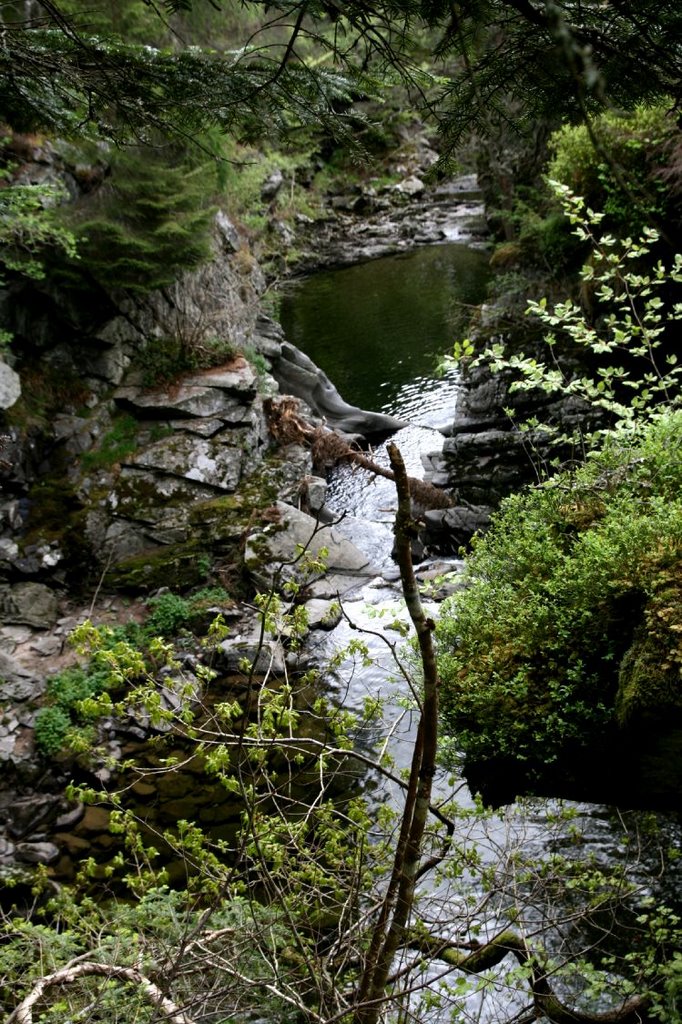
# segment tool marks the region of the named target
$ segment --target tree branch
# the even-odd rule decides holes
[[[400,570],[403,594],[418,639],[424,678],[422,708],[415,743],[399,839],[396,849],[391,877],[380,915],[374,927],[358,992],[354,1024],[376,1024],[379,1017],[391,968],[396,952],[404,942],[407,923],[414,904],[416,883],[419,873],[423,839],[430,806],[432,784],[436,768],[438,717],[438,676],[432,634],[434,624],[424,613],[412,562],[411,545],[414,528],[411,511],[410,484],[402,457],[397,447],[390,442],[388,452],[395,481],[398,501],[395,525],[396,557]]]
[[[529,948],[524,938],[511,930],[506,930],[488,942],[474,949],[463,950],[462,946],[448,940],[441,939],[426,932],[412,933],[407,946],[426,954],[468,974],[477,974],[490,969],[500,963],[510,952],[529,973],[529,985],[536,1009],[554,1024],[642,1024],[649,1019],[648,1010],[650,1000],[645,996],[633,996],[623,1001],[619,1006],[607,1011],[590,1013],[568,1008],[556,995],[548,982],[547,973],[537,953]]]
[[[137,969],[87,961],[78,963],[71,962],[64,967],[40,979],[31,991],[7,1018],[6,1024],[33,1024],[33,1009],[49,988],[72,983],[84,977],[98,976],[136,985],[153,1005],[166,1017],[170,1024],[194,1024],[193,1020],[174,1003],[164,995],[160,988]]]

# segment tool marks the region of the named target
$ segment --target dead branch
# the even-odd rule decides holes
[[[314,427],[301,416],[299,400],[290,396],[267,400],[265,406],[270,432],[275,439],[283,443],[294,443],[303,445],[311,450],[315,464],[327,466],[347,462],[391,481],[395,481],[394,471],[380,465],[341,434],[322,426]],[[406,477],[411,497],[423,508],[445,508],[454,506],[453,499],[439,488],[416,478]]]
[[[524,938],[510,929],[472,950],[463,951],[462,945],[436,937],[424,931],[415,932],[411,935],[407,946],[468,974],[476,974],[489,970],[511,953],[529,972],[529,986],[537,1012],[555,1024],[642,1024],[649,1019],[648,1010],[650,1000],[643,996],[632,996],[613,1009],[601,1012],[585,1012],[568,1008],[556,995],[549,984],[547,973],[538,954],[529,948]]]
[[[87,961],[76,963],[72,962],[59,970],[40,979],[29,993],[7,1018],[6,1024],[33,1024],[33,1008],[43,997],[47,990],[54,987],[72,983],[84,977],[98,976],[135,985],[140,989],[148,1000],[166,1017],[170,1024],[194,1024],[193,1020],[163,994],[159,987],[137,969]]]

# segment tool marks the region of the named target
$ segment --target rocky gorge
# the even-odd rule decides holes
[[[67,638],[85,620],[107,625],[146,620],[150,595],[220,587],[222,599],[204,601],[203,616],[220,613],[230,624],[230,635],[210,657],[211,667],[233,688],[245,657],[258,677],[295,669],[302,658],[279,640],[262,642],[258,613],[248,598],[255,588],[271,587],[273,566],[291,562],[294,577],[301,547],[311,555],[324,546],[324,567],[304,576],[308,629],[328,629],[339,619],[338,600],[378,572],[370,557],[334,529],[325,508],[324,468],[304,445],[282,443],[271,429],[272,410],[283,396],[296,396],[305,422],[354,444],[386,436],[402,424],[394,418],[349,406],[323,372],[284,337],[280,326],[263,311],[264,276],[240,229],[221,210],[215,215],[211,259],[166,287],[142,297],[100,287],[75,295],[48,283],[11,282],[2,293],[3,319],[22,355],[1,363],[3,427],[0,557],[0,675],[2,679],[0,837],[2,871],[43,862],[56,878],[70,876],[75,858],[105,855],[110,843],[104,810],[66,802],[62,789],[74,763],[66,754],[47,758],[36,749],[34,728],[50,678],[78,660]],[[381,197],[368,191],[330,199],[330,218],[316,229],[315,257],[319,265],[338,264],[447,238],[471,198],[472,179],[424,198],[427,188],[409,165],[402,181]],[[127,720],[107,719],[98,725],[97,754],[91,766],[75,768],[81,778],[109,779],[117,760],[155,729],[131,715]],[[201,649],[190,647],[181,660],[180,677],[198,701],[207,696],[200,680]],[[154,795],[167,819],[180,815],[187,780],[179,779],[173,793]],[[23,171],[27,180],[65,171],[40,149]],[[164,377],[163,361],[169,351],[190,353],[198,368]],[[166,707],[178,708],[178,680],[163,672],[158,685]],[[218,824],[233,820],[235,808],[211,812]],[[140,782],[138,797],[151,796]]]
[[[2,317],[23,356],[0,363],[0,403],[4,409],[0,514],[0,668],[2,707],[0,722],[0,864],[7,873],[45,863],[54,879],[71,878],[79,859],[91,856],[104,863],[112,854],[107,811],[65,800],[64,785],[69,775],[107,785],[121,760],[164,731],[136,712],[98,722],[95,756],[88,764],[60,752],[49,758],[35,748],[35,719],[50,702],[49,679],[78,660],[68,637],[85,620],[113,628],[127,622],[145,624],[157,597],[174,593],[198,595],[190,613],[198,635],[220,614],[230,630],[210,652],[186,636],[177,668],[160,670],[156,681],[162,708],[176,712],[188,695],[195,707],[232,694],[248,694],[252,685],[309,668],[309,655],[285,636],[264,639],[253,593],[293,582],[298,592],[290,607],[305,605],[310,636],[333,628],[340,615],[339,601],[379,574],[372,540],[362,551],[333,522],[340,517],[328,509],[325,453],[283,439],[277,428],[279,407],[294,397],[303,423],[346,444],[366,446],[404,426],[396,416],[359,409],[345,401],[327,375],[289,340],[263,304],[268,282],[241,228],[221,210],[214,217],[211,260],[143,297],[99,286],[77,296],[45,283],[11,284],[2,291]],[[501,407],[512,405],[519,420],[537,412],[565,427],[585,417],[580,403],[508,391],[508,380],[479,368],[466,377],[441,445],[423,458],[427,481],[450,496],[443,507],[423,510],[422,555],[454,554],[489,522],[490,511],[507,494],[535,475],[527,444],[540,448],[543,439],[515,431]],[[483,210],[471,175],[444,186],[427,186],[420,174],[434,158],[425,144],[402,167],[400,182],[379,190],[371,184],[328,196],[328,215],[316,223],[300,220],[295,240],[272,218],[283,249],[297,245],[302,270],[336,267],[458,237],[465,222],[469,237],[483,237]],[[190,768],[159,789],[139,779],[132,788],[150,821],[170,824],[193,809],[218,833],[233,829],[239,808],[211,787],[197,795],[197,771]],[[430,584],[450,568],[426,561],[420,578]],[[264,201],[271,205],[279,183],[263,182]],[[180,352],[195,365],[168,372]],[[34,174],[46,172],[51,160],[37,153]],[[313,563],[303,570],[299,558],[304,548]],[[219,673],[208,686],[204,669]],[[494,319],[495,310],[484,308],[480,317]]]

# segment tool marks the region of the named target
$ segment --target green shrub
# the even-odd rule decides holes
[[[79,666],[73,666],[54,675],[47,681],[46,696],[49,704],[38,711],[34,727],[36,748],[45,756],[54,757],[64,749],[67,734],[83,723],[79,703],[98,695],[108,689],[110,674],[105,668],[94,666],[87,672]]]
[[[525,258],[545,266],[554,276],[578,268],[585,247],[580,244],[571,231],[569,222],[562,212],[551,210],[544,215],[527,209],[521,218],[519,228],[519,242]]]
[[[188,602],[190,611],[194,611],[212,605],[232,605],[233,601],[228,591],[219,586],[210,586],[199,589],[192,594]]]
[[[63,750],[66,736],[72,725],[71,717],[63,708],[56,706],[49,706],[40,709],[37,713],[34,725],[34,733],[36,748],[44,755],[48,757],[54,757]]]
[[[151,611],[145,625],[145,631],[148,636],[170,637],[176,635],[181,628],[187,625],[191,614],[190,606],[186,600],[171,592],[167,592],[151,598],[147,603]]]
[[[545,485],[505,500],[488,534],[476,543],[467,569],[469,587],[444,604],[438,631],[445,723],[469,761],[498,759],[516,762],[529,777],[570,749],[589,744],[607,730],[643,714],[661,718],[682,711],[682,459],[682,413],[678,412],[656,421],[639,435],[615,436],[576,472],[560,474]]]
[[[79,702],[96,695],[106,689],[107,677],[102,671],[86,672],[81,668],[76,666],[64,670],[49,679],[46,688],[46,694],[51,703],[69,714],[77,711],[77,706]]]
[[[142,638],[147,640],[154,636],[169,637],[175,636],[183,628],[209,625],[204,621],[208,610],[217,606],[226,607],[231,606],[233,602],[228,592],[221,587],[205,587],[196,591],[188,599],[171,592],[166,592],[152,598],[147,602],[150,613],[144,627]],[[137,637],[138,644],[141,638]]]
[[[193,593],[188,600],[189,624],[195,633],[202,633],[206,631],[215,617],[216,607],[222,611],[233,606],[234,602],[230,595],[224,588],[217,586],[203,588]]]
[[[659,173],[661,145],[676,131],[675,119],[670,112],[670,105],[665,103],[655,106],[641,105],[628,115],[608,111],[594,119],[592,128],[602,151],[596,150],[586,125],[565,125],[552,135],[550,146],[553,155],[548,168],[548,177],[563,182],[587,201],[588,205],[605,213],[612,229],[624,234],[637,234],[654,219],[665,215],[666,187]],[[632,194],[624,192],[613,171],[614,163]]]

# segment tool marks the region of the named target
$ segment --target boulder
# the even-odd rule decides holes
[[[423,194],[426,188],[425,183],[414,174],[402,180],[395,188],[398,192],[410,197],[414,197]]]
[[[6,362],[0,360],[0,409],[8,409],[14,405],[21,395],[22,391],[20,377]]]
[[[57,819],[64,806],[61,796],[53,794],[36,794],[18,799],[13,802],[8,815],[8,831],[11,836],[19,839],[37,832],[42,832]]]
[[[261,198],[264,202],[268,202],[275,198],[283,185],[284,177],[280,168],[275,168],[265,180],[261,187]]]
[[[331,630],[341,621],[342,615],[341,607],[338,601],[326,600],[315,598],[306,603],[305,607],[308,619],[308,627],[312,630],[316,629]]]
[[[222,210],[218,210],[215,219],[215,226],[217,238],[227,252],[237,253],[242,247],[242,241],[238,231],[234,224]]]
[[[257,318],[255,327],[256,333],[253,339],[254,346],[257,352],[269,359],[275,359],[279,357],[284,339],[284,332],[280,324],[262,313]]]
[[[46,842],[36,842],[34,843],[20,843],[16,845],[14,854],[17,861],[24,863],[49,865],[54,863],[59,859],[60,853],[59,848],[52,843]]]
[[[56,622],[58,614],[58,604],[56,595],[50,588],[42,584],[33,582],[24,582],[0,587],[0,616],[5,624],[24,624],[40,629],[48,629]]]
[[[284,647],[279,640],[268,638],[262,640],[255,634],[246,637],[238,635],[222,641],[212,655],[211,665],[221,674],[248,673],[252,672],[257,676],[284,676],[286,671]]]
[[[462,546],[467,545],[475,533],[485,531],[489,525],[491,510],[488,506],[457,506],[444,510],[427,510],[423,516],[426,526],[426,543],[444,553],[457,554]]]
[[[321,526],[317,520],[303,512],[281,502],[274,505],[279,521],[269,524],[263,531],[251,535],[247,541],[244,558],[245,566],[260,586],[266,587],[292,580],[304,584],[323,576],[327,571],[346,575],[373,576],[377,574],[368,557],[334,528]],[[311,560],[320,561],[324,567],[310,567]]]
[[[253,399],[257,391],[257,377],[253,368],[244,357],[238,356],[228,364],[203,371],[194,375],[186,377],[184,383],[189,386],[204,386],[218,389],[242,396],[246,400]]]

